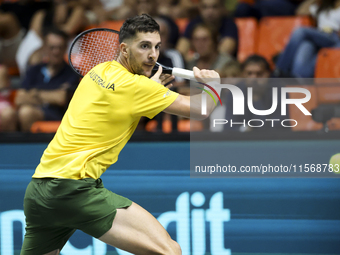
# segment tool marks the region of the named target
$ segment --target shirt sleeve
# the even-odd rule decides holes
[[[133,114],[137,116],[145,116],[151,119],[152,118],[173,103],[178,96],[178,93],[172,91],[160,84],[144,76],[140,76],[140,77],[135,86],[134,101]]]

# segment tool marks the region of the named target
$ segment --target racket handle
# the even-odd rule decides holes
[[[186,79],[195,79],[194,74],[194,73],[195,72],[191,71],[185,69],[179,68],[174,67],[172,70],[172,75]]]

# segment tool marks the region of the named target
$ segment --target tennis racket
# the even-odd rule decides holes
[[[119,32],[115,30],[104,28],[93,28],[85,31],[79,34],[73,41],[70,48],[68,56],[70,65],[75,72],[82,77],[86,75],[92,68],[101,63],[108,61],[116,60],[119,54]],[[186,79],[195,79],[194,76],[193,71],[191,71],[175,67],[173,68],[162,65],[157,62],[154,68],[158,69],[158,66],[162,66],[163,70],[163,73],[166,73]]]

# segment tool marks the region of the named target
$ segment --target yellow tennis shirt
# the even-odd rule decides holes
[[[64,178],[75,179],[92,178],[97,179],[105,172],[108,167],[117,161],[120,152],[132,135],[138,124],[141,116],[152,118],[175,101],[178,95],[160,84],[142,75],[135,75],[131,73],[116,61],[101,63],[93,68],[81,81],[72,99],[55,136],[46,149],[32,178]]]

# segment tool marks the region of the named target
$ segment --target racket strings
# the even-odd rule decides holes
[[[103,31],[93,31],[85,34],[78,38],[70,52],[70,57],[71,63],[78,73],[83,76],[91,70],[95,66],[99,64],[107,61],[111,61],[117,59],[119,52],[119,34],[111,32],[102,30]]]

